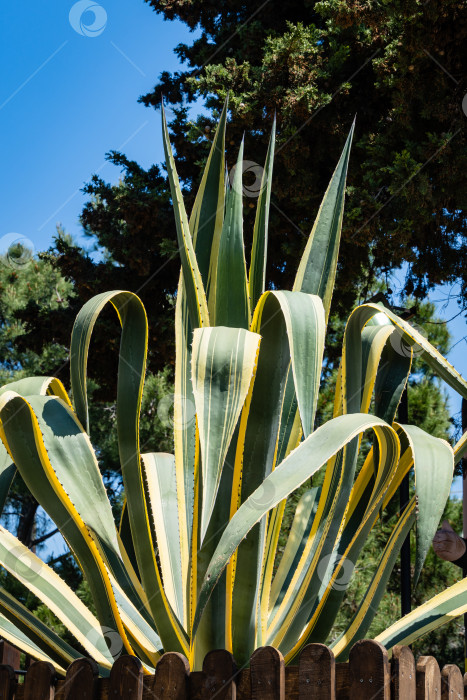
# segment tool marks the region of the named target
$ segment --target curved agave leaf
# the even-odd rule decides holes
[[[457,617],[467,612],[467,576],[420,606],[389,627],[374,639],[386,647],[390,651],[396,644],[408,645],[425,634],[436,629]]]
[[[73,330],[71,345],[71,373],[73,394],[78,417],[87,422],[86,367],[90,340],[95,323],[100,313],[107,303],[111,303],[116,310],[122,325],[117,392],[117,432],[123,480],[128,507],[133,542],[144,589],[155,592],[149,598],[151,611],[164,647],[188,653],[186,633],[172,609],[165,595],[153,545],[151,529],[145,494],[139,447],[139,418],[144,378],[147,347],[147,320],[144,307],[137,296],[128,292],[114,291],[98,295],[86,303],[78,314]]]
[[[43,376],[36,377],[27,377],[7,384],[0,388],[0,395],[9,391],[13,391],[24,397],[32,395],[53,396],[60,398],[71,407],[72,405],[63,383],[57,377]]]
[[[140,413],[140,409],[146,363],[147,345],[147,319],[144,307],[140,299],[134,293],[117,290],[100,294],[93,297],[82,307],[76,318],[72,331],[70,351],[70,368],[71,384],[75,410],[79,420],[87,431],[89,430],[87,390],[87,365],[90,341],[95,324],[102,310],[109,303],[115,308],[122,327],[119,362],[117,394],[117,420],[119,431],[119,447],[123,464],[122,469],[127,467],[124,457],[128,457],[127,452],[132,451],[136,455],[128,462],[133,466],[139,454],[137,429],[134,424]],[[124,436],[130,445],[122,444]],[[124,411],[123,397],[128,408]],[[128,422],[128,416],[131,412],[132,420]],[[129,423],[128,427],[124,427],[123,423]]]
[[[109,667],[113,664],[113,658],[109,652],[99,622],[65,582],[47,565],[4,528],[0,525],[0,564],[49,607],[92,657],[101,665]]]
[[[407,322],[402,319],[385,307],[384,308],[376,304],[366,303],[353,311],[352,315],[356,313],[361,313],[359,309],[367,309],[368,311],[364,312],[369,318],[375,315],[376,310],[380,313],[384,313],[394,324],[398,328],[401,333],[403,341],[409,346],[415,346],[422,351],[420,356],[436,374],[440,377],[452,388],[464,398],[467,398],[467,382],[460,374],[424,336]]]
[[[346,630],[331,646],[337,658],[341,661],[346,661],[351,648],[355,642],[365,637],[377,611],[380,602],[385,592],[387,584],[402,546],[415,521],[416,508],[415,497],[413,497],[396,524],[390,536],[371,581],[363,597],[359,607]]]
[[[388,321],[392,330],[381,353],[374,384],[374,414],[392,425],[395,419],[398,406],[409,376],[412,358],[412,352],[400,354],[393,348],[394,335],[397,331],[392,324]],[[366,509],[373,485],[374,469],[373,450],[371,450],[353,486],[345,519],[346,527],[351,518],[358,524]],[[407,450],[408,461],[402,455],[397,471],[384,499],[383,508],[387,505],[399,486],[401,480],[413,465],[412,452]],[[373,322],[374,317],[363,330],[362,337],[363,341]],[[408,444],[401,447],[401,452],[405,454]]]
[[[81,657],[80,653],[72,647],[40,620],[29,610],[12,596],[8,591],[0,586],[0,613],[5,617],[18,629],[27,637],[30,642],[37,647],[53,661],[54,665],[57,664],[61,667],[70,665],[76,659]]]
[[[106,567],[86,526],[59,480],[50,461],[43,434],[35,412],[28,401],[13,392],[2,395],[0,402],[0,412],[2,439],[8,446],[16,465],[29,489],[38,502],[45,508],[58,527],[80,564],[87,577],[96,607],[99,620],[104,627],[117,631],[130,654],[132,649],[126,637]],[[60,399],[30,396],[30,401],[59,402],[64,412],[69,412],[69,408]],[[63,438],[65,434],[58,428],[55,432]],[[60,449],[60,439],[56,446]]]
[[[290,656],[296,654],[302,645],[322,634],[316,628],[320,626],[330,627],[334,619],[349,576],[349,572],[356,560],[378,515],[385,492],[395,472],[400,455],[399,442],[394,431],[389,431],[382,442],[379,434],[375,431],[381,445],[375,481],[366,512],[356,529],[344,543],[340,555],[331,568],[327,558],[332,561],[334,557],[317,552],[310,568],[310,581],[316,576],[323,580],[316,596],[306,595],[301,602],[299,597],[290,611],[295,615],[292,626],[285,625],[275,634],[274,644],[279,646],[280,650]],[[296,623],[301,620],[301,634],[296,632]],[[338,588],[334,586],[338,581]],[[335,608],[336,612],[332,615]]]
[[[290,351],[292,372],[303,434],[307,438],[313,429],[317,403],[324,349],[325,327],[325,312],[319,296],[297,292],[282,292],[269,292],[268,294],[275,296],[280,305],[285,321]]]
[[[311,433],[314,424],[324,349],[325,317],[323,306],[319,297],[298,292],[270,292],[277,298],[285,320],[291,357],[283,395],[282,412],[275,461],[279,464],[298,444],[303,433],[306,437]],[[275,553],[280,532],[280,526],[285,506],[285,502],[274,510],[269,519],[267,541],[268,545],[262,569],[261,592],[261,620],[259,626],[260,633],[265,635],[269,606],[269,591],[271,584]]]
[[[302,615],[296,614],[298,604],[308,612],[312,610],[322,584],[322,580],[331,575],[339,554],[339,536],[348,507],[358,452],[359,440],[357,437],[328,463],[316,518],[288,589],[271,611],[268,628],[268,639],[273,640],[286,629],[289,639],[299,638],[303,629]],[[353,411],[368,412],[379,360],[390,330],[386,327],[364,328],[367,319],[354,315],[348,322],[344,338],[343,360],[337,380],[334,416],[340,415],[348,410],[346,383],[345,379],[348,374],[354,378],[351,407]],[[327,567],[320,563],[318,571],[317,551],[320,555],[319,562],[327,562]],[[370,484],[368,498],[371,494],[374,484]]]
[[[454,454],[451,446],[445,441],[438,438],[434,438],[416,426],[412,426],[395,424],[396,430],[404,432],[412,450],[415,476],[415,492],[417,504],[416,555],[414,579],[416,585],[428,551],[444,510],[451,489],[454,466]]]
[[[467,451],[467,430],[459,440],[453,448],[454,452],[454,461],[456,465],[465,455]]]
[[[2,442],[0,442],[0,515],[2,514],[12,483],[16,473],[16,467]]]
[[[374,393],[376,381],[378,378],[378,372],[381,366],[384,366],[383,354],[388,345],[388,340],[395,330],[391,323],[384,326],[370,326],[368,325],[361,330],[362,356],[362,384],[361,405],[360,410],[363,412],[368,412],[370,408],[370,404]],[[381,415],[375,411],[375,415]]]
[[[129,561],[129,563],[139,581],[140,579],[132,537],[126,498],[122,507],[118,533],[119,535],[119,548],[122,554],[122,558]]]
[[[71,403],[67,393],[61,381],[55,377],[30,377],[12,382],[0,388],[0,396],[9,391],[14,391],[23,396],[27,396],[32,394],[47,395],[55,395],[62,399],[71,406]],[[16,468],[5,446],[0,441],[0,515],[2,512],[16,472]]]
[[[444,441],[433,437],[413,426],[399,426],[395,424],[398,434],[405,432],[409,439],[416,476],[416,497],[419,502],[417,537],[417,550],[416,573],[420,570],[445,506],[452,482],[453,462],[452,448]],[[306,642],[327,639],[350,579],[344,570],[354,566],[370,530],[378,516],[378,511],[387,491],[387,487],[397,473],[397,460],[389,473],[384,488],[378,491],[376,482],[363,517],[354,528],[348,524],[342,534],[339,544],[339,559],[332,572],[332,576],[324,578],[319,603],[301,639],[293,648],[288,658],[292,658]],[[344,572],[344,581],[338,579]],[[333,585],[337,580],[340,585]]]
[[[273,471],[240,507],[228,524],[223,534],[209,566],[200,592],[193,629],[195,635],[203,611],[215,585],[233,553],[254,525],[272,508],[298,487],[346,444],[355,437],[371,427],[375,430],[383,445],[393,440],[395,436],[394,430],[380,419],[362,414],[353,414],[339,417],[328,422],[313,433]]]
[[[235,456],[231,488],[230,517],[261,483],[274,467],[277,438],[280,422],[283,392],[290,362],[286,323],[277,297],[271,293],[265,293],[256,308],[251,330],[262,336],[254,385],[242,412]],[[231,634],[227,645],[232,651],[238,663],[246,663],[255,646],[256,621],[263,556],[266,542],[265,521],[261,521],[241,545],[229,565],[226,573],[227,581],[226,605]]]
[[[136,609],[140,609],[150,625],[154,624],[150,615],[144,605],[145,597],[138,588],[122,561],[113,516],[96,458],[89,439],[71,410],[57,399],[45,397],[29,397],[28,401],[35,413],[53,471],[65,494],[61,501],[66,504],[69,500],[93,537],[103,559],[121,587]]]
[[[61,675],[65,675],[65,668],[60,664],[55,661],[38,646],[14,624],[6,617],[0,613],[0,632],[3,639],[30,656],[35,659],[48,662],[53,664],[56,671]],[[105,670],[101,675],[106,675]]]
[[[397,331],[393,327],[393,334],[389,337],[385,347],[381,355],[381,359],[378,368],[375,384],[375,405],[374,409],[375,415],[378,415],[391,424],[395,418],[402,394],[405,388],[410,373],[412,357],[412,353],[408,354],[401,354],[395,350],[391,341]]]
[[[94,455],[89,440],[69,407],[59,399],[46,397],[32,396],[28,401],[12,393],[3,397],[4,406],[0,411],[7,440],[23,478],[33,494],[55,521],[87,576],[101,623],[116,635],[118,631],[128,651],[133,653],[124,629],[131,628],[133,637],[140,640],[140,647],[148,650],[149,662],[153,663],[162,644],[154,631],[152,619],[145,609],[145,596],[141,596],[121,558],[111,512]],[[14,425],[8,420],[9,410],[17,411]]]
[[[256,333],[236,328],[216,327],[195,330],[193,344],[192,377],[200,440],[202,472],[202,489],[200,535],[200,544],[202,545],[212,512],[221,476],[221,472],[240,414],[254,377],[261,337]]]

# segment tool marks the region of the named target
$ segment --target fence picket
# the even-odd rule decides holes
[[[14,693],[16,685],[16,677],[13,669],[10,665],[2,664],[0,666],[0,700],[10,700]]]
[[[374,700],[390,700],[390,671],[387,651],[382,645],[373,640],[359,640],[352,648],[349,655],[350,677],[350,699],[355,700],[366,700],[370,698]]]
[[[393,649],[391,668],[391,679],[392,683],[394,700],[415,700],[416,696],[416,668],[413,653],[409,647],[396,645]]]
[[[94,660],[86,658],[76,659],[68,668],[65,681],[62,687],[64,700],[96,700],[98,688],[98,667]]]
[[[441,696],[442,700],[456,700],[463,699],[464,695],[464,684],[462,674],[459,668],[456,665],[450,664],[444,666],[441,673],[441,687],[442,691]]]
[[[110,674],[109,700],[141,700],[143,691],[143,674],[141,661],[137,657],[124,655],[115,661]]]
[[[350,677],[349,662],[337,662],[335,667],[336,679],[336,700],[349,700],[350,686]]]
[[[323,644],[314,643],[305,646],[300,656],[298,684],[299,690],[299,700],[336,700],[336,665],[333,652]]]
[[[225,650],[215,650],[208,653],[205,657],[203,663],[204,682],[203,685],[203,697],[207,700],[211,698],[216,698],[216,700],[236,700],[236,681],[237,667],[231,653]]]
[[[9,665],[15,670],[18,670],[20,667],[20,663],[21,651],[4,640],[0,640],[0,664]]]
[[[53,700],[55,692],[54,683],[55,685],[55,670],[51,663],[43,661],[35,661],[30,666],[25,678],[23,700]]]
[[[156,666],[155,675],[152,679],[152,684],[145,687],[151,687],[152,693],[150,696],[159,700],[187,700],[188,696],[187,687],[187,681],[190,669],[188,661],[182,654],[175,652],[169,652],[162,655]]]
[[[254,651],[250,659],[251,696],[252,700],[285,700],[285,666],[283,657],[281,653],[273,647],[269,646],[261,647]]]
[[[431,656],[421,656],[418,660],[416,668],[416,700],[438,700],[441,696],[441,673],[437,662],[435,658]]]

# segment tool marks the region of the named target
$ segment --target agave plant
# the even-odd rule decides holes
[[[70,359],[73,403],[57,378],[30,378],[4,386],[0,398],[2,457],[0,489],[3,504],[16,468],[32,493],[55,522],[87,580],[96,610],[95,616],[57,574],[4,528],[0,528],[0,563],[49,607],[105,673],[122,650],[138,656],[150,671],[163,651],[181,651],[197,669],[208,650],[225,646],[243,664],[257,646],[268,644],[278,647],[290,663],[307,642],[331,640],[337,658],[345,659],[351,645],[367,633],[400,549],[411,527],[417,522],[415,576],[419,574],[450,490],[454,465],[465,446],[465,439],[454,448],[414,427],[393,422],[411,368],[412,347],[453,388],[467,398],[467,383],[417,330],[382,305],[367,302],[353,311],[346,324],[332,420],[317,427],[316,414],[326,332],[337,265],[352,128],[318,213],[298,268],[292,291],[266,290],[267,237],[275,136],[273,127],[257,202],[250,267],[245,262],[242,215],[242,143],[231,179],[225,178],[225,104],[189,221],[186,213],[163,114],[163,135],[182,267],[176,300],[176,349],[173,453],[140,454],[138,429],[148,333],[145,309],[136,294],[118,290],[93,297],[78,314],[72,333]],[[101,311],[109,304],[115,308],[122,326],[117,389],[117,428],[125,501],[120,525],[116,527],[88,432],[87,363],[91,334]],[[415,471],[414,494],[391,533],[360,607],[345,632],[333,640],[333,626],[354,566],[369,535],[407,472]],[[60,671],[80,654],[4,590],[0,589],[0,634],[35,657],[53,661]],[[466,579],[426,603],[378,637],[388,648],[415,638],[467,609]],[[278,556],[278,539],[287,498],[315,474],[320,485],[308,488],[299,501],[285,550]],[[409,352],[397,352],[403,340]]]

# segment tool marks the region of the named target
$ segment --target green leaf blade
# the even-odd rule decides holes
[[[226,194],[226,211],[219,244],[217,264],[216,302],[214,319],[216,326],[226,326],[248,329],[250,321],[250,313],[247,276],[243,236],[243,193],[242,189],[243,141],[241,142],[233,179],[232,187],[228,187]]]
[[[254,376],[260,340],[260,335],[245,330],[222,327],[196,329],[194,336],[192,369],[194,394],[199,428],[202,466],[201,545],[204,539],[212,512],[226,455],[245,400]]]
[[[293,290],[316,294],[322,298],[327,320],[329,316],[332,294],[334,286],[343,216],[346,179],[351,146],[355,123],[354,120],[340,158],[323,199],[298,269],[294,284]]]
[[[272,182],[276,128],[276,118],[274,119],[260,186],[260,193],[258,199],[254,227],[248,290],[249,288],[250,308],[253,310],[266,288],[266,271],[268,238],[269,216]]]

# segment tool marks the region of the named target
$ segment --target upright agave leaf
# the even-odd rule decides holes
[[[163,104],[162,107],[163,140],[167,169],[175,213],[175,218],[179,250],[182,263],[183,276],[191,322],[194,327],[209,325],[209,315],[206,296],[203,283],[199,269],[184,203],[170,143]]]
[[[217,326],[230,326],[236,328],[248,328],[250,324],[251,311],[249,306],[248,285],[243,238],[242,185],[243,140],[239,150],[232,186],[227,186],[225,216],[219,244],[216,288],[215,322]]]
[[[270,200],[271,196],[276,127],[276,118],[274,117],[266,159],[261,179],[254,226],[248,289],[249,287],[250,309],[254,309],[261,296],[266,288],[266,271],[268,236]]]
[[[190,229],[200,272],[208,300],[210,314],[214,320],[214,304],[216,287],[219,243],[223,224],[224,213],[225,184],[224,180],[225,164],[225,134],[228,104],[228,99],[226,99],[216,130],[211,148],[190,218]]]
[[[190,593],[193,581],[190,571],[190,548],[192,543],[194,504],[194,479],[196,455],[196,422],[194,414],[194,399],[191,378],[191,345],[194,326],[190,320],[184,279],[181,271],[177,295],[175,321],[176,355],[174,409],[174,447],[182,574],[181,588],[185,593],[183,616],[184,624],[188,625],[192,615],[192,597]],[[189,225],[199,269],[207,295],[210,320],[214,319],[215,307],[218,251],[224,215],[225,128],[228,104],[226,100],[203,174],[190,219]]]
[[[192,368],[194,392],[200,437],[200,444],[202,460],[202,487],[200,537],[200,545],[202,545],[213,509],[227,452],[244,403],[254,378],[260,339],[258,334],[234,328],[217,327],[206,329],[197,329],[194,335]]]
[[[174,455],[161,453],[141,454],[143,466],[147,497],[154,528],[154,536],[157,546],[164,588],[169,602],[179,619],[183,620],[184,600],[179,526],[177,490]]]
[[[329,316],[332,295],[334,287],[343,215],[346,178],[355,123],[354,120],[343,151],[323,199],[299,266],[294,283],[293,290],[298,290],[318,295],[322,298],[327,320]]]

